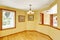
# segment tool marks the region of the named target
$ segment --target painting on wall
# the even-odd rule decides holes
[[[28,15],[28,21],[34,21],[34,15]]]
[[[23,15],[19,15],[18,17],[18,21],[21,22],[25,22],[25,16]]]
[[[7,10],[2,10],[2,29],[14,28],[15,28],[16,23],[15,25],[16,22],[15,21],[15,11]]]

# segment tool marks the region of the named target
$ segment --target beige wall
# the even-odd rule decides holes
[[[58,13],[57,15],[58,19],[57,17],[58,21],[58,28],[60,28],[60,0],[57,1],[58,5]]]
[[[26,16],[26,12],[22,10],[17,9],[4,6],[0,6],[0,8],[12,10],[15,10],[16,12],[16,28],[13,29],[9,29],[0,31],[0,37],[3,36],[5,36],[11,34],[22,31],[26,29],[26,22],[18,22],[18,15],[22,15]],[[26,19],[25,18],[25,20],[26,20]]]
[[[36,18],[34,13],[34,21],[28,21],[28,15],[26,11],[22,10],[9,7],[5,6],[0,6],[0,8],[12,10],[15,10],[16,12],[16,28],[12,29],[8,29],[0,31],[0,37],[4,36],[15,33],[22,31],[31,29],[35,29],[35,28],[36,24],[35,26],[36,22],[35,20]],[[25,17],[25,22],[18,22],[18,15],[24,15]]]
[[[26,26],[27,30],[31,30],[29,29],[34,30],[35,30],[36,24],[36,19],[37,21],[36,14],[37,13],[32,14],[34,15],[34,21],[29,21],[27,20],[26,24],[27,22],[27,28]],[[27,14],[27,18],[28,20],[28,16]]]

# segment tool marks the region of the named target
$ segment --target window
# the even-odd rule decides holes
[[[15,18],[16,14],[16,11],[4,9],[1,9],[0,14],[0,30],[4,29],[15,28],[16,26],[16,18],[15,20],[16,16]]]
[[[40,12],[40,23],[41,21],[40,25],[41,24],[52,26],[57,27],[57,5],[56,3],[53,7],[48,10],[44,11],[43,10],[41,14]]]

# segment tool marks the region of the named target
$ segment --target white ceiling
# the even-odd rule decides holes
[[[32,4],[32,10],[35,10],[46,7],[47,6],[53,2],[55,1],[53,0],[0,0],[0,5],[3,5],[15,8],[26,10],[29,10],[30,6],[29,8],[29,4]]]
[[[42,11],[42,13],[44,13],[47,14],[45,13],[50,14],[57,14],[57,5],[56,3],[53,7],[48,10]]]

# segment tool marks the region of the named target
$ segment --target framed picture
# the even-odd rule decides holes
[[[21,22],[25,22],[25,16],[23,15],[19,15],[18,17],[18,21]]]
[[[2,29],[14,28],[16,27],[16,18],[15,20],[16,16],[16,11],[4,9],[2,9]]]
[[[28,21],[34,21],[34,15],[28,15]]]

